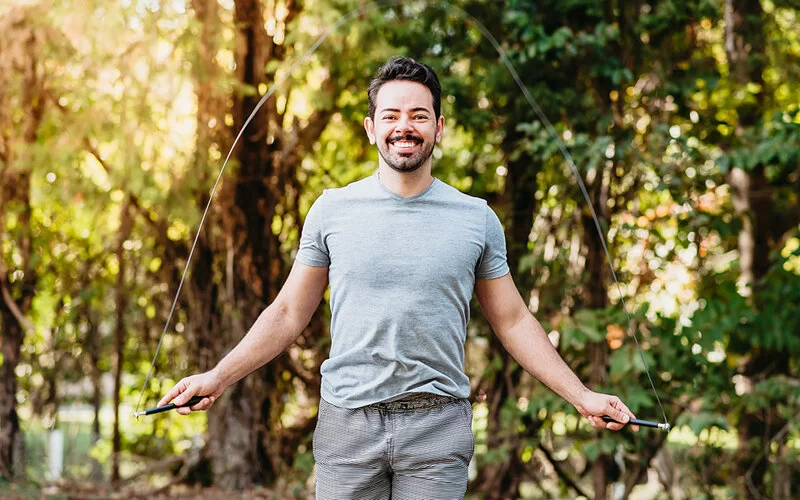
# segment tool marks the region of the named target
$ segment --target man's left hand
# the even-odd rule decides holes
[[[588,419],[593,427],[597,429],[607,429],[615,431],[622,429],[629,420],[636,417],[620,399],[616,396],[603,394],[587,390],[576,406],[576,408],[582,415]],[[605,422],[601,419],[605,415],[617,421],[615,422]],[[638,426],[631,426],[636,431],[638,431]]]

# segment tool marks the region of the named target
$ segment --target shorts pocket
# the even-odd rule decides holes
[[[463,399],[456,402],[459,411],[458,420],[465,432],[469,433],[470,448],[469,457],[471,458],[474,452],[474,435],[472,429],[473,412],[471,403],[467,399]]]

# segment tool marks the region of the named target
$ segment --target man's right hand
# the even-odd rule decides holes
[[[179,406],[184,404],[190,400],[192,396],[206,396],[197,404],[191,407],[181,407],[176,409],[176,412],[182,415],[187,415],[194,411],[204,411],[210,408],[225,389],[220,381],[216,372],[212,370],[204,373],[190,376],[181,380],[167,392],[165,396],[159,401],[158,406],[162,406],[171,402]]]

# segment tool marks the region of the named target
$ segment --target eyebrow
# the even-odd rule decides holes
[[[416,107],[409,110],[412,112],[418,112],[422,111],[423,112],[430,113],[430,109],[423,107]],[[397,108],[384,108],[378,113],[393,112],[397,113],[401,112],[401,110]]]

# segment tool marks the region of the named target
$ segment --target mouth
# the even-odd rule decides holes
[[[419,147],[422,142],[420,139],[411,137],[406,137],[402,138],[390,139],[386,142],[399,153],[412,153]]]

